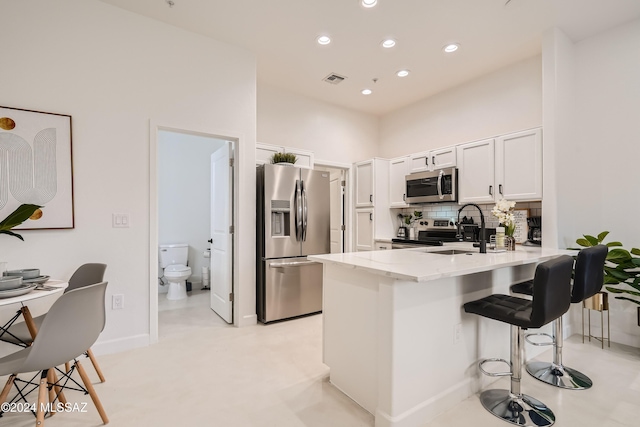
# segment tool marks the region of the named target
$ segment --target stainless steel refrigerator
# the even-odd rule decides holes
[[[258,320],[265,323],[322,311],[322,264],[307,260],[307,255],[330,253],[330,204],[329,173],[290,166],[274,164],[266,164],[257,167],[257,269],[256,274],[257,278],[256,299]]]

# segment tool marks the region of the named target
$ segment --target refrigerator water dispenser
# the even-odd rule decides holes
[[[290,202],[287,200],[272,200],[271,205],[271,237],[281,237],[290,236]]]

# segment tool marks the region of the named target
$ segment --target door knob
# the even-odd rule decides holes
[[[209,239],[208,242],[209,243],[213,243],[213,239]]]

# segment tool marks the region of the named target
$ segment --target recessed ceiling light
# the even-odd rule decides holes
[[[364,95],[370,95],[372,92],[372,90],[368,89],[364,89],[360,92]]]
[[[410,71],[405,69],[404,70],[400,70],[395,74],[399,77],[405,77],[409,75]]]
[[[396,41],[392,39],[386,39],[381,43],[384,48],[391,48],[395,46],[396,45]]]
[[[377,0],[361,0],[361,5],[366,8],[369,8],[373,7],[377,4]]]
[[[326,45],[330,43],[331,41],[330,37],[325,35],[321,36],[320,35],[317,39],[317,42],[322,45]]]
[[[456,43],[446,45],[443,49],[445,53],[451,53],[456,51],[459,49],[460,45]]]

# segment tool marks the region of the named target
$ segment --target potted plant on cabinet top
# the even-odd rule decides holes
[[[279,152],[278,153],[274,153],[271,158],[271,163],[274,164],[295,164],[297,160],[296,154]]]
[[[632,248],[630,251],[622,248],[622,243],[617,241],[605,243],[610,249],[607,255],[604,268],[604,283],[606,290],[613,294],[616,294],[615,299],[624,300],[637,304],[638,320],[638,325],[640,326],[640,248]],[[576,240],[577,244],[582,247],[589,247],[601,244],[609,233],[608,231],[604,231],[596,236],[586,235]]]

